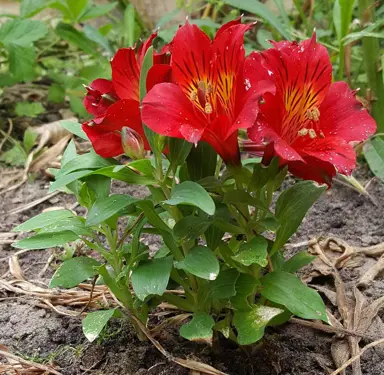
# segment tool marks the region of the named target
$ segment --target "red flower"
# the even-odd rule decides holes
[[[236,164],[240,162],[237,134],[238,128],[247,128],[253,124],[257,116],[260,85],[256,84],[251,86],[249,77],[244,74],[250,66],[254,67],[258,63],[261,70],[261,61],[252,61],[246,62],[243,41],[244,33],[252,26],[241,24],[240,18],[222,26],[218,31],[214,40],[210,40],[207,35],[196,26],[188,23],[179,28],[172,42],[172,55],[171,62],[173,83],[162,83],[155,86],[148,93],[143,101],[142,115],[144,123],[155,132],[172,137],[183,138],[196,145],[200,140],[210,143],[225,162]],[[246,74],[254,74],[253,69]]]
[[[144,138],[144,147],[149,150],[149,144],[145,139],[140,112],[139,83],[141,66],[146,53],[157,33],[154,33],[138,48],[137,53],[134,48],[127,48],[119,49],[111,62],[112,72],[112,80],[96,79],[87,88],[88,92],[84,100],[84,105],[88,112],[96,116],[92,120],[83,123],[83,128],[90,140],[96,152],[103,157],[113,157],[124,153],[121,141],[121,129],[128,126]],[[156,69],[151,69],[146,82],[148,90],[154,85],[167,79],[170,69],[169,65],[163,65],[169,57],[166,50],[159,54],[154,53],[154,61]]]
[[[273,43],[274,47],[262,53],[263,64],[275,81],[276,93],[266,93],[263,97],[265,103],[260,105],[260,113],[254,126],[247,132],[253,144],[245,144],[246,151],[259,150],[261,144],[266,145],[263,162],[268,162],[275,156],[279,156],[282,165],[288,165],[290,172],[299,177],[329,184],[337,172],[348,175],[355,168],[356,156],[351,143],[365,140],[377,130],[375,122],[355,96],[355,92],[351,90],[345,82],[332,82],[332,68],[326,48],[316,42],[316,35],[300,43],[292,42]]]

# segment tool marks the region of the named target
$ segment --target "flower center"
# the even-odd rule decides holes
[[[193,90],[190,94],[190,100],[194,102],[207,114],[211,114],[213,110],[212,105],[210,101],[210,96],[212,92],[212,86],[211,84],[204,81],[200,81],[198,85],[197,90]]]

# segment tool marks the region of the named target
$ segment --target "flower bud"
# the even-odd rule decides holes
[[[122,146],[125,154],[132,159],[142,159],[145,157],[144,150],[144,143],[142,138],[139,133],[132,129],[128,127],[123,127],[121,131]]]

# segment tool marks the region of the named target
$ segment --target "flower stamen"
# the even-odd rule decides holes
[[[316,107],[311,108],[313,109],[308,109],[306,114],[308,119],[316,122],[319,121],[320,116],[320,112],[318,108]]]

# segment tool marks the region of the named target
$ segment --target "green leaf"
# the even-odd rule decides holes
[[[70,17],[72,21],[77,21],[79,17],[83,12],[87,6],[88,0],[65,0],[67,7],[68,10],[71,17]]]
[[[68,144],[63,154],[61,161],[61,165],[62,167],[68,162],[77,156],[76,148],[74,140],[72,139]]]
[[[181,205],[179,204],[194,206],[199,208],[203,211],[210,215],[214,215],[215,211],[215,204],[213,200],[203,187],[196,183],[191,181],[187,181],[175,186],[170,199],[163,202],[169,205]]]
[[[26,153],[29,153],[33,147],[35,143],[37,136],[37,135],[31,128],[27,128],[24,133],[23,140],[23,145]]]
[[[377,176],[380,180],[384,182],[384,141],[381,137],[377,137],[373,138],[369,141],[365,143],[364,148],[364,155],[373,174]]]
[[[26,18],[32,17],[46,8],[48,8],[51,2],[52,1],[42,0],[22,0],[20,7],[20,13],[21,17]]]
[[[183,270],[190,273],[203,279],[210,280],[215,280],[219,273],[220,269],[219,263],[214,253],[208,248],[204,246],[196,246],[190,250],[182,261],[176,263],[175,267]]]
[[[43,228],[46,226],[50,225],[54,222],[60,221],[60,220],[73,217],[74,216],[72,212],[68,210],[55,210],[51,211],[44,212],[30,219],[14,228],[13,231],[18,232],[22,231],[27,232]]]
[[[291,273],[295,273],[295,272],[313,261],[313,260],[317,257],[312,255],[307,252],[303,251],[296,254],[284,263],[282,270],[283,271]]]
[[[72,121],[66,120],[62,120],[61,122],[60,120],[60,125],[67,130],[80,138],[84,139],[85,140],[89,140],[86,134],[82,129],[82,125],[80,123]]]
[[[254,343],[258,341],[263,337],[265,328],[270,320],[284,311],[282,309],[267,306],[259,305],[252,305],[251,310],[243,311],[235,311],[233,323],[236,328],[238,332],[238,343],[241,345],[248,345]]]
[[[62,287],[63,288],[72,288],[91,277],[97,275],[97,272],[94,267],[101,266],[99,262],[92,258],[84,256],[68,259],[67,261],[63,262],[53,275],[48,288]]]
[[[355,0],[335,0],[334,4],[333,15],[333,20],[335,27],[337,37],[340,44],[341,41],[348,33],[350,25],[352,20],[353,10],[355,4]]]
[[[224,2],[232,6],[243,10],[256,15],[262,18],[278,31],[285,39],[290,40],[291,38],[291,33],[289,29],[262,3],[258,1],[238,0],[224,0]]]
[[[86,154],[78,155],[62,166],[60,173],[62,175],[74,172],[74,171],[84,169],[97,169],[117,164],[116,160],[112,159],[105,159],[91,151]]]
[[[140,262],[137,268],[133,270],[131,278],[133,290],[138,298],[143,301],[150,295],[163,295],[166,289],[168,284],[173,263],[173,256],[167,256],[169,257],[155,259],[144,262]]]
[[[258,236],[253,238],[250,242],[242,244],[240,247],[239,252],[234,256],[232,256],[232,259],[246,266],[249,266],[253,264],[257,264],[262,267],[264,267],[268,264],[267,257],[267,250],[268,244],[265,238],[261,236]]]
[[[84,236],[93,237],[93,231],[85,226],[84,219],[76,216],[75,217],[71,217],[52,222],[51,224],[43,227],[38,233],[56,233],[62,231],[71,231],[75,233],[80,236]]]
[[[99,335],[108,322],[113,316],[115,313],[115,309],[110,310],[102,310],[88,313],[86,317],[82,320],[82,326],[83,332],[88,341],[93,342]]]
[[[63,103],[65,100],[65,88],[61,85],[57,83],[53,83],[49,88],[48,93],[48,101],[55,103]]]
[[[185,338],[191,341],[207,340],[211,339],[213,335],[213,331],[212,329],[215,323],[213,318],[208,314],[204,312],[198,312],[193,314],[193,319],[188,323],[183,325],[180,329],[180,335]]]
[[[217,161],[217,154],[211,145],[205,142],[199,142],[197,147],[192,147],[192,148],[187,158],[187,164],[188,172],[189,176],[192,181],[198,181],[206,177],[213,176],[215,172]]]
[[[68,24],[63,23],[59,23],[55,30],[58,36],[64,40],[75,46],[79,48],[83,51],[91,55],[95,54],[97,50],[93,42],[88,39],[83,33],[77,30],[72,26]]]
[[[90,170],[80,170],[82,171],[78,171],[71,173],[63,175],[59,175],[57,179],[52,183],[50,187],[49,192],[52,192],[69,184],[86,176],[91,174],[94,171]]]
[[[16,45],[20,47],[30,47],[32,43],[44,37],[48,32],[48,28],[44,23],[40,21],[21,19],[14,19],[6,22],[1,26],[0,31],[0,40],[5,46]]]
[[[260,286],[260,282],[250,274],[241,273],[237,279],[235,287],[236,293],[230,300],[233,307],[238,310],[250,310],[251,308],[248,298],[250,295],[254,295],[257,287]]]
[[[103,16],[111,11],[117,6],[118,2],[113,2],[106,4],[96,5],[90,8],[81,16],[80,21],[83,22],[87,20]]]
[[[17,142],[12,148],[4,152],[0,155],[0,162],[4,162],[12,166],[23,166],[27,158],[27,155],[25,151],[19,142]]]
[[[132,4],[128,4],[125,9],[124,14],[124,30],[123,28],[124,36],[124,45],[128,47],[129,46],[133,46],[135,41],[135,18],[136,18],[134,6]]]
[[[326,189],[326,185],[317,185],[310,181],[301,181],[283,192],[279,197],[276,204],[275,215],[276,218],[280,224],[280,226],[276,233],[276,239],[271,252],[272,255],[285,244],[288,239],[294,234],[302,221],[306,213]]]
[[[318,293],[301,282],[296,276],[286,272],[272,272],[261,278],[262,289],[260,291],[263,296],[271,301],[284,306],[295,315],[305,319],[316,319],[328,322],[324,304]]]
[[[13,247],[23,249],[43,249],[50,248],[58,246],[74,241],[78,239],[78,235],[71,231],[60,231],[62,232],[50,233],[39,233],[31,237],[20,240],[12,244]]]
[[[220,272],[217,278],[213,281],[209,283],[210,294],[211,298],[220,299],[224,299],[232,297],[236,295],[236,282],[240,274],[237,270],[233,269],[229,269]]]
[[[45,110],[41,103],[37,102],[33,103],[25,102],[18,102],[16,105],[15,109],[15,113],[19,116],[35,117],[40,114],[44,112]]]
[[[177,222],[173,228],[173,234],[175,239],[181,243],[190,241],[194,240],[204,234],[207,229],[211,225],[212,221],[205,220],[199,217],[190,215],[192,216],[187,216],[182,218],[181,220]]]
[[[113,56],[114,55],[114,51],[111,46],[109,42],[97,29],[92,26],[86,24],[83,28],[84,33],[86,37],[96,43],[100,46],[107,52],[109,56]]]
[[[12,75],[20,81],[32,81],[35,77],[35,63],[36,57],[34,48],[31,46],[23,46],[15,44],[11,44],[8,48],[9,56],[9,69]]]
[[[268,207],[264,202],[257,198],[252,196],[247,192],[243,190],[231,190],[233,191],[226,192],[224,195],[224,202],[226,203],[245,204],[254,207],[258,208],[266,212],[270,212]]]
[[[145,185],[153,185],[158,182],[151,176],[149,177],[145,176],[141,176],[127,166],[122,166],[116,166],[106,167],[93,172],[93,174],[98,174],[110,177],[113,179],[119,180],[130,184]]]
[[[169,154],[170,166],[173,171],[176,167],[183,164],[188,156],[190,152],[193,145],[193,144],[183,139],[174,138],[170,137],[169,139],[168,137],[168,144]]]
[[[91,226],[96,226],[129,207],[138,200],[128,195],[115,194],[108,197],[96,200],[96,201],[89,211],[86,221],[86,225]]]

